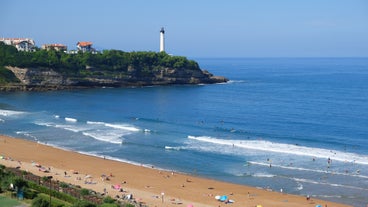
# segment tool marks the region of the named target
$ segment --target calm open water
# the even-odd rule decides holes
[[[88,154],[106,157],[136,164],[153,165],[158,168],[173,170],[236,183],[272,189],[278,191],[282,188],[284,192],[320,198],[364,207],[368,201],[368,58],[257,58],[255,59],[197,59],[202,69],[207,69],[214,74],[228,77],[231,81],[227,84],[184,86],[165,86],[134,88],[108,88],[65,91],[0,93],[0,133],[35,141]]]

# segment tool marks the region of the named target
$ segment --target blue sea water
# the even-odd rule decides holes
[[[301,195],[310,195],[317,198],[360,206],[368,205],[368,58],[247,58],[197,59],[202,69],[206,69],[215,74],[227,77],[231,80],[227,84],[163,86],[131,88],[107,88],[65,91],[0,93],[0,133],[97,156],[105,156],[112,159],[186,173],[236,183],[271,189],[278,191],[282,188],[284,192]]]

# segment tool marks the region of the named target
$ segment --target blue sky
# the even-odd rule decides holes
[[[159,51],[159,33],[161,26],[165,27],[166,33],[166,51],[171,54],[193,57],[368,57],[368,0],[362,0],[215,0],[187,0],[183,1],[167,0],[64,0],[60,1],[44,0],[2,0],[0,8],[0,37],[28,37],[33,38],[38,46],[47,43],[59,43],[66,44],[69,49],[75,49],[75,44],[79,41],[92,41],[97,49],[117,49],[127,51]]]

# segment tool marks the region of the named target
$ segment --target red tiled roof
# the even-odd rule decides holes
[[[92,42],[78,42],[77,45],[82,47],[91,46],[92,44]]]

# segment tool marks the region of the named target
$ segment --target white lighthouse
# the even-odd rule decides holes
[[[164,52],[165,50],[164,35],[165,32],[163,26],[160,31],[160,52]]]

